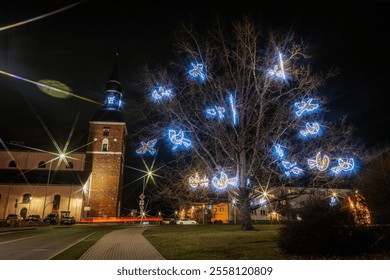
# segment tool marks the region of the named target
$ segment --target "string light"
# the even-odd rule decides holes
[[[203,70],[204,66],[202,63],[191,63],[192,68],[189,72],[190,76],[192,76],[194,78],[198,78],[202,81],[204,81],[206,78],[206,76]]]
[[[146,142],[142,141],[141,143],[141,147],[136,150],[136,153],[142,155],[149,151],[150,155],[155,155],[156,151],[156,149],[154,147],[157,142],[157,139],[153,139]]]
[[[319,104],[312,104],[313,98],[309,99],[305,102],[306,101],[297,102],[296,101],[295,106],[298,110],[295,112],[298,117],[300,117],[305,111],[307,112],[311,112],[315,110],[319,107]]]
[[[283,157],[284,159],[285,153],[280,144],[276,144],[275,146],[274,144],[274,150],[278,158],[282,159]]]
[[[291,163],[287,161],[282,161],[282,164],[285,169],[290,169],[294,167],[295,165],[296,167],[296,162],[292,163]]]
[[[214,106],[214,108],[206,109],[206,116],[211,118],[215,118],[221,120],[223,120],[225,117],[225,108],[220,106]]]
[[[296,175],[301,175],[303,173],[303,169],[300,168],[295,166],[295,168],[294,166],[291,170],[285,171],[285,174],[288,176],[290,176],[291,174]]]
[[[214,176],[212,179],[212,185],[216,188],[220,190],[226,189],[229,185],[234,187],[238,185],[238,179],[237,177],[233,177],[229,178],[228,177],[224,172],[221,172],[219,175],[219,179],[218,176]]]
[[[168,89],[164,87],[160,86],[151,93],[151,97],[152,101],[157,102],[159,102],[163,100],[169,100],[171,99],[173,95],[173,91],[172,89]]]
[[[190,147],[192,143],[191,140],[185,138],[184,136],[184,132],[181,130],[178,131],[178,132],[174,130],[169,130],[168,133],[169,140],[175,145],[171,148],[174,152],[178,147],[183,145],[185,148],[189,148]]]
[[[338,166],[334,167],[331,168],[332,172],[333,172],[336,174],[338,174],[343,171],[347,172],[353,170],[355,165],[354,160],[355,159],[351,158],[344,160],[340,158],[339,160],[338,158]]]
[[[307,128],[305,129],[300,131],[300,134],[303,136],[314,135],[318,133],[320,129],[320,125],[316,122],[312,123],[306,123],[305,127]]]
[[[236,101],[232,94],[230,94],[228,98],[228,102],[230,106],[231,113],[231,117],[233,126],[236,126],[238,123],[238,111],[236,105]]]
[[[299,175],[303,173],[303,170],[300,168],[296,166],[296,162],[292,163],[291,163],[288,161],[282,161],[282,163],[283,167],[288,171],[285,171],[285,174],[288,176],[292,175],[290,174]]]
[[[269,76],[283,79],[284,81],[286,78],[284,67],[284,63],[282,57],[282,55],[279,51],[278,54],[279,63],[278,65],[274,65],[274,68],[269,70],[268,71]]]
[[[209,183],[209,179],[206,176],[206,175],[202,178],[204,179],[200,179],[198,172],[196,172],[194,177],[191,176],[189,179],[189,183],[192,188],[203,187],[208,187]]]
[[[312,169],[316,168],[320,171],[324,171],[328,168],[329,164],[330,161],[328,156],[326,155],[325,154],[322,158],[321,156],[321,152],[318,152],[315,159],[308,159],[308,164],[311,170]]]

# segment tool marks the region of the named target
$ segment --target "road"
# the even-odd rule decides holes
[[[73,225],[71,226],[50,226],[31,228],[27,230],[23,230],[0,232],[0,260],[47,260],[69,247],[85,238],[97,230],[97,227],[85,225]]]

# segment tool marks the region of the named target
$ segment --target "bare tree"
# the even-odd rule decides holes
[[[146,138],[159,137],[163,135],[167,138],[166,146],[174,149],[179,168],[192,166],[192,173],[182,172],[176,180],[188,185],[188,178],[198,172],[207,176],[216,188],[224,188],[237,203],[241,213],[243,230],[251,230],[251,201],[264,195],[264,190],[279,186],[290,185],[302,187],[333,186],[347,177],[331,175],[330,168],[338,165],[337,159],[342,158],[346,172],[347,160],[356,157],[356,146],[352,139],[352,130],[344,117],[337,125],[323,121],[326,101],[325,94],[320,92],[325,80],[333,76],[335,71],[324,74],[313,73],[305,45],[291,34],[287,36],[281,32],[263,32],[250,18],[245,18],[227,27],[218,22],[210,32],[198,34],[192,25],[184,26],[176,38],[176,59],[168,67],[155,70],[146,69],[143,77],[144,89],[147,93],[147,117],[154,122],[141,131]],[[278,199],[284,199],[301,194],[294,193]]]

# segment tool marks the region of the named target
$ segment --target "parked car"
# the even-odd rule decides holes
[[[198,223],[194,220],[186,219],[178,219],[176,222],[176,224],[183,225],[194,225]]]
[[[176,224],[176,223],[175,219],[171,218],[165,218],[167,219],[163,219],[161,222],[161,224],[166,225],[172,225]]]
[[[49,223],[52,224],[58,224],[59,221],[58,214],[52,213],[53,214],[49,214],[44,218],[43,222]]]
[[[41,219],[40,215],[30,215],[26,217],[25,221],[30,221],[37,222],[41,221]]]
[[[9,214],[6,219],[8,224],[9,223],[12,221],[14,221],[19,222],[17,221],[22,221],[24,220],[22,216],[15,214]]]
[[[71,225],[76,223],[76,222],[74,217],[65,217],[61,219],[60,224],[63,225]]]

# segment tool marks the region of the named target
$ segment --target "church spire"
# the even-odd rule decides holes
[[[115,57],[114,67],[109,79],[107,82],[105,90],[105,98],[104,100],[105,108],[111,110],[116,110],[120,111],[120,110],[122,103],[121,98],[122,100],[122,87],[119,79],[118,62],[118,52]]]

